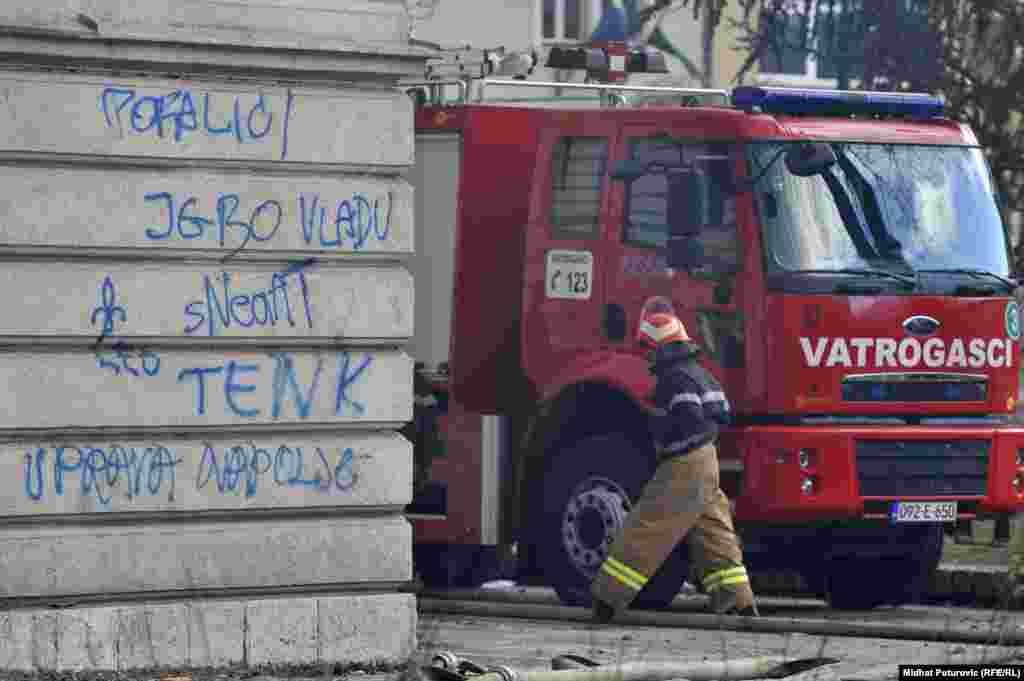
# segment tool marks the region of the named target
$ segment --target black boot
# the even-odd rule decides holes
[[[595,623],[602,624],[610,622],[613,618],[615,614],[614,608],[610,605],[599,599],[595,599],[592,612],[592,619]]]

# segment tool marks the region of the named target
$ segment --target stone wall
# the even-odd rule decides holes
[[[414,597],[398,590],[411,578],[411,528],[401,513],[411,494],[411,446],[395,432],[412,414],[412,360],[402,351],[413,330],[413,280],[402,261],[413,249],[412,190],[403,176],[413,159],[412,105],[394,82],[421,73],[424,54],[407,45],[408,20],[402,0],[322,2],[315,0],[87,0],[44,0],[0,8],[0,280],[5,308],[0,323],[0,548],[0,669],[119,669],[239,664],[401,662],[415,647]]]

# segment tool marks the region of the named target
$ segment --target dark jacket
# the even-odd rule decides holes
[[[658,412],[652,418],[652,431],[661,459],[684,455],[706,444],[716,442],[720,426],[730,424],[731,414],[729,402],[717,380],[696,361],[701,348],[690,342],[677,342],[661,346],[654,352],[651,372],[656,378],[654,402]]]

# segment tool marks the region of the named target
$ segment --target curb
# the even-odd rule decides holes
[[[951,602],[955,604],[968,604],[989,605],[1001,602],[1003,594],[1007,592],[1009,584],[1006,566],[998,566],[954,564],[940,564],[927,591],[921,599],[927,602]],[[808,590],[801,576],[791,573],[754,573],[752,577],[752,586],[756,593],[768,595],[807,595]]]

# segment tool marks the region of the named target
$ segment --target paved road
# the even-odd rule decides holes
[[[550,668],[551,657],[567,653],[581,654],[606,664],[617,660],[638,661],[719,661],[732,658],[770,655],[837,658],[841,663],[799,676],[809,679],[893,678],[897,664],[932,662],[936,663],[1011,660],[1018,664],[1024,661],[1024,648],[943,643],[928,641],[780,633],[761,633],[666,627],[594,625],[588,623],[426,613],[420,615],[418,664],[427,664],[434,653],[445,649],[484,665],[502,665],[533,669]],[[865,612],[840,613],[829,610],[823,602],[807,599],[764,598],[763,614],[772,617],[897,625],[904,624],[938,630],[992,631],[1002,629],[1024,633],[1024,614],[982,609],[914,606],[881,608]],[[680,598],[673,609],[690,613],[701,606],[700,598]],[[528,596],[541,601],[546,600],[543,589],[531,589]]]

